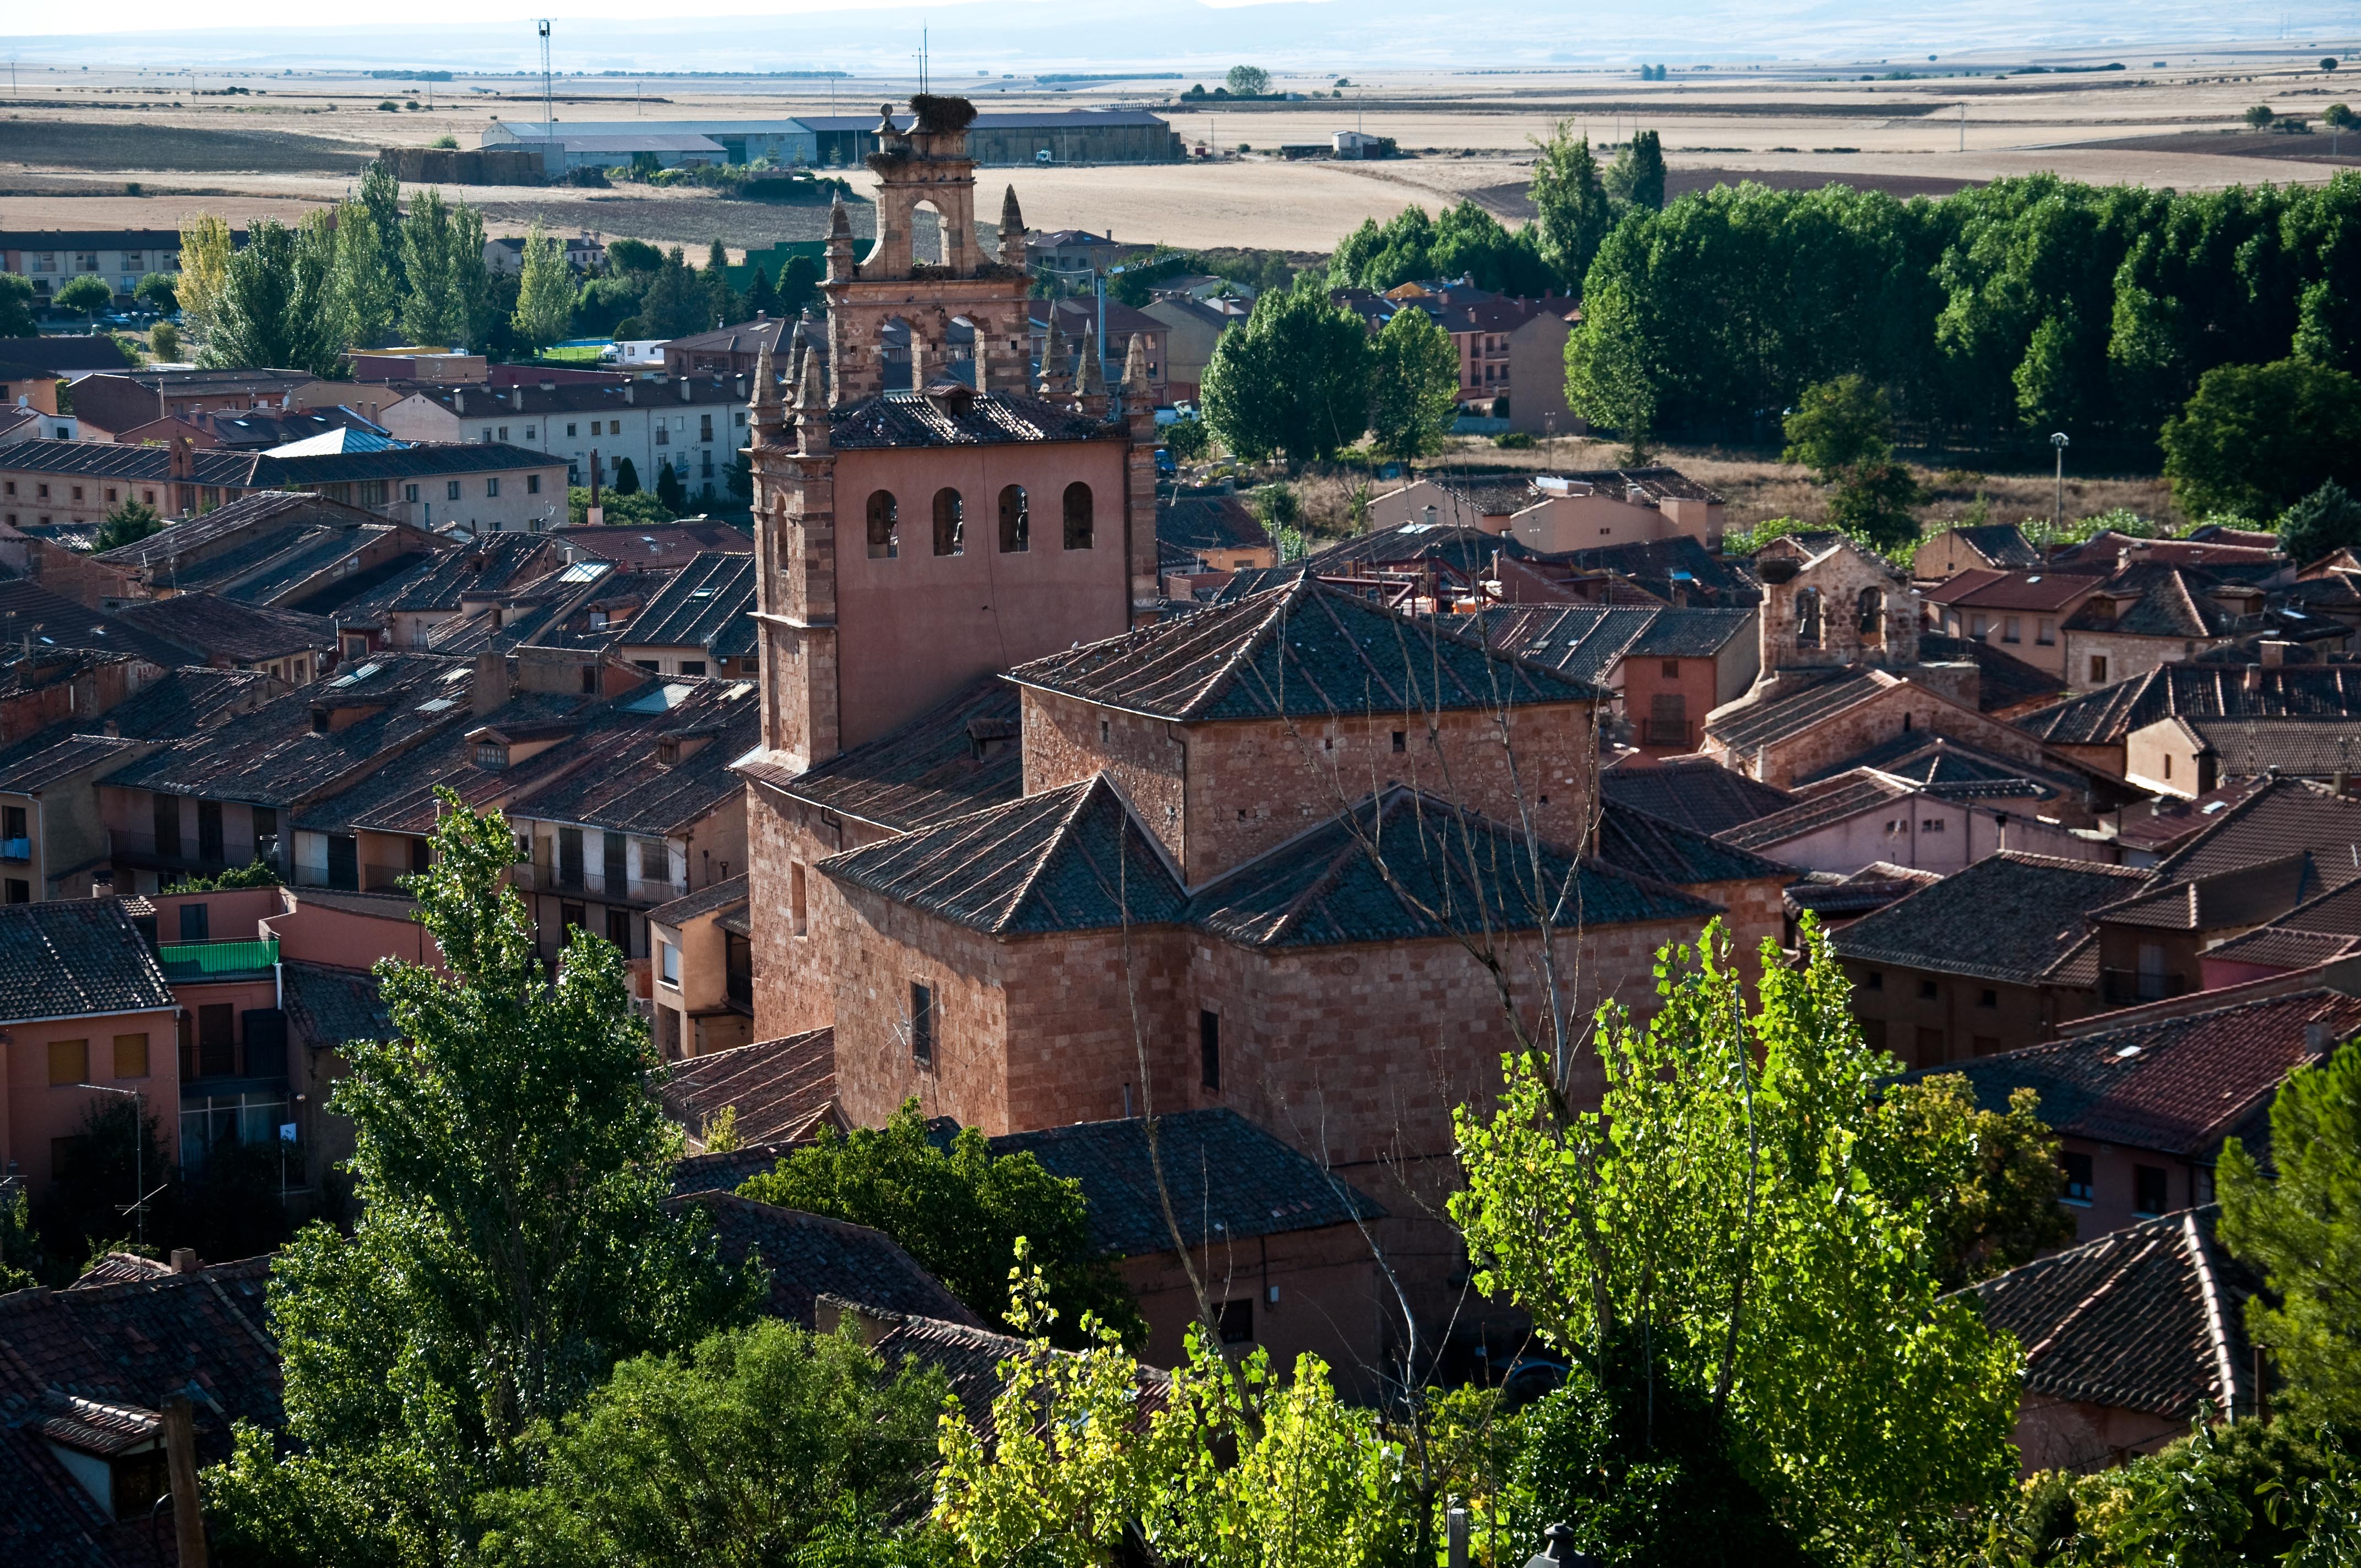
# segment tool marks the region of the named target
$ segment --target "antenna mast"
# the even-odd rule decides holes
[[[551,35],[551,21],[544,18],[538,21],[537,27],[544,81],[544,138],[554,147],[554,102],[552,83]]]

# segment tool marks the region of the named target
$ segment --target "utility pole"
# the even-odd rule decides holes
[[[544,80],[544,130],[545,147],[554,143],[554,98],[552,86],[551,21],[544,17],[538,21],[537,27]]]
[[[2062,465],[2064,453],[2070,444],[2070,438],[2064,432],[2052,433],[2049,439],[2055,451],[2056,462],[2055,489],[2053,510],[2053,537],[2062,530]]]
[[[1959,150],[1964,153],[1965,104],[1963,101],[1959,104]]]

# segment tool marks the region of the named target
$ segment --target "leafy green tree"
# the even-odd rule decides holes
[[[0,271],[0,337],[30,337],[38,334],[38,324],[32,307],[35,291],[29,279],[17,274]]]
[[[134,292],[135,298],[160,314],[170,315],[179,309],[177,295],[178,273],[148,272],[140,278]]]
[[[2321,117],[2323,123],[2336,130],[2350,128],[2356,122],[2356,115],[2347,104],[2339,103],[2330,104],[2322,111]]]
[[[728,264],[726,248],[718,238],[710,244],[706,264],[698,276],[708,296],[708,312],[710,319],[725,323],[741,319],[741,300],[729,285],[727,274]]]
[[[1653,348],[1637,300],[1619,283],[1595,289],[1587,296],[1583,322],[1566,339],[1566,394],[1570,407],[1592,423],[1615,431],[1623,442],[1622,462],[1632,467],[1646,464],[1657,411]]]
[[[647,336],[670,339],[710,329],[713,324],[709,293],[686,266],[683,251],[677,246],[668,252],[646,290],[642,311]]]
[[[816,1143],[784,1158],[774,1171],[751,1178],[739,1190],[747,1198],[871,1226],[890,1235],[985,1321],[998,1321],[1008,1305],[1008,1284],[1017,1237],[1028,1239],[1067,1338],[1076,1345],[1093,1343],[1080,1328],[1085,1312],[1137,1342],[1146,1330],[1112,1263],[1095,1251],[1079,1183],[1050,1176],[1029,1153],[994,1157],[981,1133],[968,1127],[939,1148],[914,1101],[879,1129],[857,1129],[844,1135],[824,1128]]]
[[[1635,131],[1605,176],[1606,189],[1615,201],[1631,206],[1661,211],[1665,202],[1666,170],[1659,133],[1653,130]]]
[[[149,331],[148,344],[151,356],[158,361],[169,362],[180,360],[184,350],[179,328],[168,321],[156,323]]]
[[[544,348],[564,337],[572,316],[574,288],[561,243],[545,234],[537,220],[530,231],[522,258],[518,302],[512,320],[516,332],[535,350]]]
[[[776,285],[776,308],[774,314],[785,317],[799,313],[818,298],[821,273],[818,265],[808,257],[795,256],[789,258],[782,268]]]
[[[663,265],[664,256],[660,248],[644,241],[625,238],[607,242],[606,259],[610,271],[652,274]]]
[[[687,1346],[752,1313],[757,1282],[721,1265],[700,1219],[666,1212],[667,1167],[680,1146],[647,1089],[659,1066],[631,1003],[627,966],[613,946],[576,928],[554,968],[540,961],[532,916],[503,877],[517,855],[509,824],[443,790],[432,869],[409,880],[417,916],[448,968],[381,960],[376,973],[397,1038],[346,1043],[348,1068],[327,1108],[351,1122],[357,1222],[349,1236],[316,1222],[302,1230],[275,1262],[268,1294],[293,1454],[280,1457],[258,1433],[242,1438],[230,1464],[209,1474],[211,1511],[221,1554],[256,1563],[442,1563],[465,1553],[482,1532],[484,1493],[526,1483],[528,1434],[578,1409],[619,1359]]]
[[[126,499],[106,513],[92,544],[93,551],[104,551],[145,538],[156,532],[162,525],[161,518],[153,507],[134,499]]]
[[[612,526],[646,526],[671,521],[675,514],[664,507],[658,497],[635,489],[625,493],[616,487],[601,490],[599,499],[604,523]],[[573,487],[568,489],[569,525],[587,525],[591,491],[586,487]]]
[[[259,887],[275,887],[282,884],[279,872],[257,858],[245,866],[228,868],[210,877],[182,874],[165,888],[167,893],[219,891]]]
[[[417,345],[454,345],[465,338],[466,303],[457,272],[451,210],[437,188],[412,196],[409,212],[401,225],[401,271],[407,291],[399,312],[402,335]]]
[[[228,269],[233,248],[230,230],[225,222],[214,214],[202,212],[184,215],[180,234],[181,271],[176,291],[182,325],[197,350],[201,363],[214,329],[216,306],[228,285]]]
[[[1916,543],[1921,532],[1912,510],[1925,502],[1925,492],[1910,469],[1901,463],[1889,460],[1854,465],[1840,471],[1829,499],[1828,518],[1833,524],[1883,552],[1894,553]]]
[[[744,297],[745,308],[750,315],[778,314],[778,298],[763,267],[758,261],[752,266],[752,276]]]
[[[2262,129],[2268,127],[2276,118],[2275,111],[2268,104],[2256,104],[2248,108],[2243,116],[2246,124],[2252,129]]]
[[[1235,65],[1229,69],[1225,77],[1225,85],[1232,96],[1260,97],[1270,92],[1270,75],[1265,69],[1247,65]]]
[[[1233,1365],[1197,1331],[1160,1406],[1143,1414],[1137,1366],[1113,1331],[1086,1321],[1092,1349],[1059,1354],[1049,1340],[1049,1314],[1037,1274],[1021,1280],[1006,1316],[1032,1343],[1004,1365],[1004,1385],[993,1401],[990,1445],[962,1420],[943,1422],[934,1519],[949,1537],[951,1561],[983,1567],[1018,1563],[1063,1568],[1137,1561],[1191,1563],[1201,1568],[1337,1568],[1433,1557],[1432,1528],[1413,1515],[1401,1452],[1371,1412],[1341,1402],[1319,1357],[1306,1354],[1282,1380],[1259,1345]]]
[[[1323,459],[1358,440],[1367,428],[1374,350],[1360,317],[1330,302],[1318,277],[1308,274],[1288,291],[1263,293],[1244,324],[1226,331],[1218,338],[1204,378],[1200,405],[1214,433],[1232,453],[1255,461],[1280,452],[1295,461]]]
[[[1892,411],[1884,393],[1858,374],[1850,374],[1806,388],[1783,423],[1787,444],[1780,461],[1806,466],[1820,483],[1833,483],[1843,470],[1857,465],[1881,463],[1892,457]]]
[[[1406,461],[1441,449],[1456,412],[1460,374],[1459,356],[1451,337],[1422,310],[1409,306],[1396,312],[1378,336],[1370,426],[1375,450],[1385,455]]]
[[[373,208],[367,203],[354,202],[340,207],[335,234],[334,295],[344,342],[353,346],[372,346],[390,330],[399,305],[399,280],[386,261],[389,248],[379,231]]]
[[[2015,1090],[2005,1111],[1984,1111],[1976,1105],[1971,1087],[1961,1074],[1944,1074],[1889,1086],[1881,1108],[1906,1146],[1927,1150],[1905,1164],[1931,1184],[1920,1191],[1928,1234],[1936,1247],[1934,1272],[1940,1288],[1952,1290],[2031,1261],[2044,1252],[2071,1244],[2077,1232],[2073,1217],[2059,1201],[2059,1144],[2037,1115],[2038,1097],[2031,1089]]]
[[[41,1284],[40,1275],[47,1267],[47,1258],[32,1223],[29,1196],[20,1186],[0,1213],[0,1294]]]
[[[53,301],[60,307],[79,312],[86,317],[113,305],[114,291],[104,279],[94,274],[83,274],[66,280],[54,292]]]
[[[1838,1557],[1883,1541],[1906,1518],[1994,1498],[2015,1468],[2016,1347],[1987,1332],[1972,1304],[1942,1298],[1941,1247],[1921,1221],[1923,1195],[1977,1157],[1883,1110],[1880,1085],[1894,1064],[1864,1047],[1848,1005],[1851,988],[1816,923],[1806,923],[1800,969],[1767,944],[1751,1012],[1718,921],[1696,950],[1669,947],[1658,958],[1663,1008],[1643,1032],[1606,1008],[1595,1038],[1606,1085],[1597,1111],[1574,1110],[1561,1066],[1541,1044],[1512,1054],[1499,1109],[1455,1113],[1466,1189],[1451,1201],[1485,1292],[1505,1293],[1529,1312],[1541,1337],[1610,1387],[1638,1341],[1642,1377],[1691,1392],[1728,1423],[1728,1453],[1804,1549]]]
[[[816,1335],[768,1319],[745,1329],[713,1335],[680,1357],[643,1356],[619,1364],[611,1379],[539,1443],[536,1484],[488,1498],[484,1510],[493,1522],[479,1549],[486,1568],[584,1568],[607,1563],[790,1563],[829,1561],[847,1525],[882,1536],[882,1522],[923,1508],[947,1384],[937,1368],[887,1368],[852,1332]]]
[[[2361,502],[2332,479],[2296,503],[2281,515],[2277,525],[2281,547],[2291,560],[2308,565],[2341,548],[2361,546]]]
[[[2180,416],[2167,422],[2161,433],[2166,475],[2172,480],[2178,504],[2191,515],[2229,510],[2251,516],[2273,516],[2352,466],[2356,445],[2361,445],[2361,382],[2342,369],[2291,358],[2263,365],[2224,366],[2207,372]]]
[[[324,377],[335,375],[343,363],[343,338],[334,302],[334,230],[326,210],[308,212],[295,228],[264,218],[249,222],[247,245],[230,255],[223,285],[211,308],[209,330],[199,360],[207,367],[295,368]]]
[[[516,304],[512,295],[504,298],[498,285],[503,282],[512,291],[518,280],[511,274],[494,275],[485,257],[487,236],[480,210],[463,201],[454,203],[451,212],[451,254],[452,281],[467,345],[473,349],[500,351],[500,341]]]
[[[2280,1088],[2271,1107],[2271,1154],[2279,1170],[2274,1182],[2238,1139],[2226,1140],[2219,1163],[2220,1234],[2226,1247],[2261,1272],[2278,1303],[2258,1294],[2247,1302],[2247,1325],[2256,1342],[2268,1346],[2286,1383],[2280,1408],[2312,1420],[2361,1428],[2361,1042],[2345,1042],[2326,1061],[2297,1069]]]
[[[1211,434],[1208,425],[1200,418],[1182,418],[1161,429],[1164,443],[1177,464],[1199,461],[1206,455],[1211,444]]]
[[[1610,202],[1587,135],[1576,135],[1571,122],[1560,121],[1549,141],[1535,141],[1539,155],[1534,163],[1530,193],[1535,208],[1539,254],[1569,294],[1584,295],[1590,265],[1615,223]]]
[[[381,160],[374,160],[363,169],[356,200],[368,211],[372,231],[379,245],[382,269],[397,300],[407,292],[408,283],[404,269],[403,225],[398,175]]]

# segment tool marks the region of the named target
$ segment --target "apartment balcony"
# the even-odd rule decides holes
[[[206,855],[194,837],[187,834],[160,839],[152,833],[119,828],[109,829],[110,853],[114,859],[152,869],[218,871],[227,867],[226,856],[218,847]]]
[[[0,839],[0,861],[18,863],[28,863],[31,858],[31,841],[29,837]]]
[[[293,886],[399,894],[405,893],[399,880],[416,873],[410,865],[384,865],[357,864],[349,866],[297,864],[291,880]]]
[[[2187,994],[2196,989],[2195,983],[2184,975],[2164,972],[2104,969],[2100,975],[2103,999],[2111,1007],[2130,1006]]]
[[[603,870],[534,861],[519,863],[515,868],[515,884],[520,891],[594,900],[612,905],[658,905],[684,895],[689,888],[668,879],[653,879],[627,874],[610,875]]]
[[[280,945],[273,938],[170,943],[158,944],[157,955],[168,983],[185,983],[269,977],[279,961]]]

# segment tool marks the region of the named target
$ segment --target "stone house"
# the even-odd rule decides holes
[[[2069,654],[2059,629],[2101,586],[2101,579],[2058,572],[1999,572],[1971,567],[1924,590],[1923,598],[1941,633],[1981,642],[1989,639],[2007,652],[2065,683]]]
[[[1911,564],[1913,577],[1923,583],[1941,583],[1971,570],[2008,573],[2038,569],[2042,558],[2016,524],[1958,525],[1925,537],[1914,554]]]
[[[1693,752],[1701,742],[1704,716],[1748,691],[1757,675],[1760,652],[1753,609],[1621,608],[1535,606],[1482,611],[1486,633],[1499,647],[1611,691],[1619,700],[1624,738],[1651,758]]]
[[[2015,725],[2060,755],[2121,777],[2127,773],[2126,741],[2133,732],[2171,717],[2255,718],[2290,716],[2361,718],[2361,665],[2173,663],[2162,664],[2015,718]]]
[[[2086,691],[2142,674],[2160,664],[2189,659],[2234,641],[2245,621],[2259,616],[2266,604],[2265,591],[2250,572],[2233,576],[2182,568],[2163,561],[2146,559],[2098,582],[2061,625],[2069,690]]]

